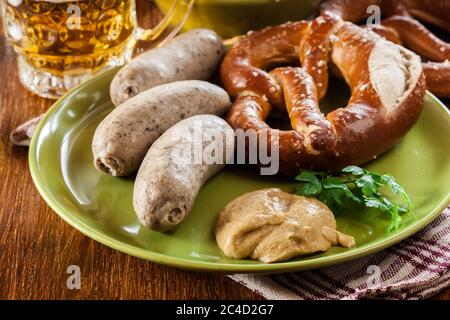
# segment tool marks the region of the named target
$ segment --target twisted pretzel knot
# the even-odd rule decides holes
[[[311,22],[303,21],[274,26],[250,33],[228,52],[221,66],[221,79],[228,92],[236,98],[227,119],[234,129],[253,130],[266,133],[267,141],[266,146],[270,146],[276,137],[279,144],[278,150],[280,158],[280,172],[286,175],[295,175],[299,169],[328,170],[338,170],[349,164],[362,164],[376,157],[390,148],[412,127],[419,117],[425,93],[425,81],[419,57],[407,50],[383,39],[374,33],[342,20],[332,13],[325,13]],[[320,110],[318,101],[326,95],[328,84],[328,70],[331,63],[335,65],[352,90],[352,96],[347,107],[337,109],[325,116]],[[264,121],[272,111],[272,107],[287,112],[290,118],[292,130],[284,131],[271,129]],[[295,64],[299,62],[301,67],[290,66],[271,69],[278,65]]]
[[[367,16],[367,8],[371,5],[379,6],[382,14],[385,19],[381,21],[381,25],[369,26],[378,34],[398,44],[402,44],[419,54],[426,60],[423,64],[428,89],[438,96],[450,98],[450,44],[437,37],[420,22],[416,18],[438,27],[450,33],[449,13],[450,9],[450,0],[358,0],[354,1],[344,0],[326,0],[321,4],[322,12],[333,12],[344,20],[356,23],[362,22]]]

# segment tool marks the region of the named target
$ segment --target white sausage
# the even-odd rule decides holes
[[[222,115],[232,105],[228,94],[221,88],[205,81],[189,80],[162,85],[146,91],[132,98],[116,108],[100,123],[95,132],[92,144],[95,167],[106,174],[117,176],[124,176],[136,171],[152,143],[165,131],[178,122],[193,115],[206,114]]]
[[[110,94],[113,104],[117,106],[141,92],[159,85],[182,80],[209,80],[223,57],[225,50],[221,39],[216,33],[211,30],[203,29],[196,29],[182,34],[170,41],[164,46],[150,50],[140,55],[122,68],[116,75],[111,84],[110,89]]]
[[[139,170],[135,181],[133,199],[134,208],[139,219],[145,227],[159,231],[166,231],[173,230],[185,217],[191,211],[198,193],[205,182],[223,168],[233,154],[234,148],[234,134],[232,128],[222,119],[216,116],[208,115],[200,115],[183,120],[164,133],[152,146],[148,152]],[[212,154],[219,155],[215,164],[207,157]],[[202,157],[195,162],[194,157],[198,155],[202,153]],[[211,133],[216,137],[213,139]]]

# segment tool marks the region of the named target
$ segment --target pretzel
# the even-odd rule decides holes
[[[450,32],[450,23],[447,16],[450,11],[450,0],[359,0],[355,1],[343,0],[327,0],[322,3],[320,12],[333,12],[345,20],[356,23],[366,18],[367,14],[365,10],[371,5],[379,5],[385,19],[381,22],[382,26],[371,26],[377,33],[397,43],[401,41],[403,45],[419,54],[428,61],[424,63],[424,71],[426,76],[428,89],[438,96],[450,98],[450,44],[438,38],[421,23],[416,18]]]
[[[439,27],[444,30],[450,33],[450,23],[449,19],[450,5],[450,1],[446,0],[408,0],[406,1],[408,12],[409,10],[410,14],[418,19]]]
[[[388,150],[404,136],[417,120],[421,112],[425,91],[425,79],[419,57],[410,51],[386,40],[370,31],[344,21],[332,14],[326,14],[310,22],[303,21],[274,26],[253,32],[242,39],[226,54],[221,66],[221,79],[227,91],[236,99],[226,119],[234,129],[253,130],[266,136],[266,146],[279,144],[280,174],[295,175],[301,169],[337,171],[350,164],[358,165],[366,163]],[[320,111],[319,100],[326,94],[328,82],[328,66],[332,61],[352,89],[352,96],[346,108],[338,108],[326,116]],[[290,118],[292,130],[284,131],[270,128],[265,121],[273,109],[286,111]],[[293,66],[286,66],[267,71],[280,64]],[[301,61],[302,68],[294,66]]]

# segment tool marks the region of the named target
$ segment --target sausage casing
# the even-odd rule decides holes
[[[211,115],[199,115],[181,121],[164,133],[152,146],[149,150],[137,174],[134,187],[133,202],[134,208],[139,219],[145,227],[159,231],[166,231],[173,230],[186,216],[191,210],[198,193],[205,182],[223,168],[228,161],[233,156],[234,146],[234,133],[231,127],[221,118]],[[201,161],[196,161],[195,157],[202,153]],[[214,157],[210,157],[214,153]]]
[[[110,94],[113,104],[117,106],[136,95],[144,91],[159,85],[184,80],[209,80],[223,57],[225,50],[221,39],[216,33],[211,30],[203,29],[195,29],[178,36],[161,47],[150,50],[140,55],[126,65],[117,73],[112,82],[110,88]]]
[[[95,167],[106,174],[117,176],[124,176],[136,171],[152,143],[164,132],[179,121],[192,116],[202,114],[211,114],[220,115],[227,111],[231,104],[228,94],[221,88],[208,82],[195,80],[188,80],[163,85],[150,89],[127,101],[115,109],[100,123],[95,132],[92,144]]]

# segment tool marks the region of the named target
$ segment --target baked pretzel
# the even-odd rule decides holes
[[[416,122],[421,112],[425,91],[425,80],[419,57],[410,51],[384,39],[374,33],[347,22],[332,14],[326,14],[310,22],[303,21],[274,26],[253,32],[242,39],[226,54],[221,66],[221,79],[227,91],[236,99],[226,119],[234,129],[253,130],[267,136],[266,147],[279,142],[280,173],[287,175],[296,175],[300,169],[325,170],[335,171],[351,164],[363,164],[390,149]],[[325,116],[319,109],[319,100],[326,94],[328,82],[328,66],[332,61],[352,89],[352,96],[347,107],[337,109]],[[291,122],[292,130],[284,131],[270,128],[265,121],[273,108],[287,111]],[[280,64],[298,64],[299,60],[302,67],[282,67],[267,71]]]
[[[407,9],[412,16],[418,19],[441,28],[442,29],[450,33],[450,24],[449,20],[450,5],[450,1],[446,0],[406,0],[403,5],[403,10]],[[401,0],[400,3],[401,6]]]
[[[396,43],[401,42],[405,46],[419,54],[426,60],[423,66],[427,81],[427,86],[429,90],[438,96],[450,98],[450,44],[437,37],[422,24],[416,18],[450,32],[450,24],[448,15],[450,11],[450,0],[358,0],[354,1],[344,0],[327,0],[322,3],[321,8],[322,13],[331,11],[347,21],[358,23],[367,17],[367,8],[371,5],[379,5],[384,18],[380,26],[371,26],[377,33]]]

